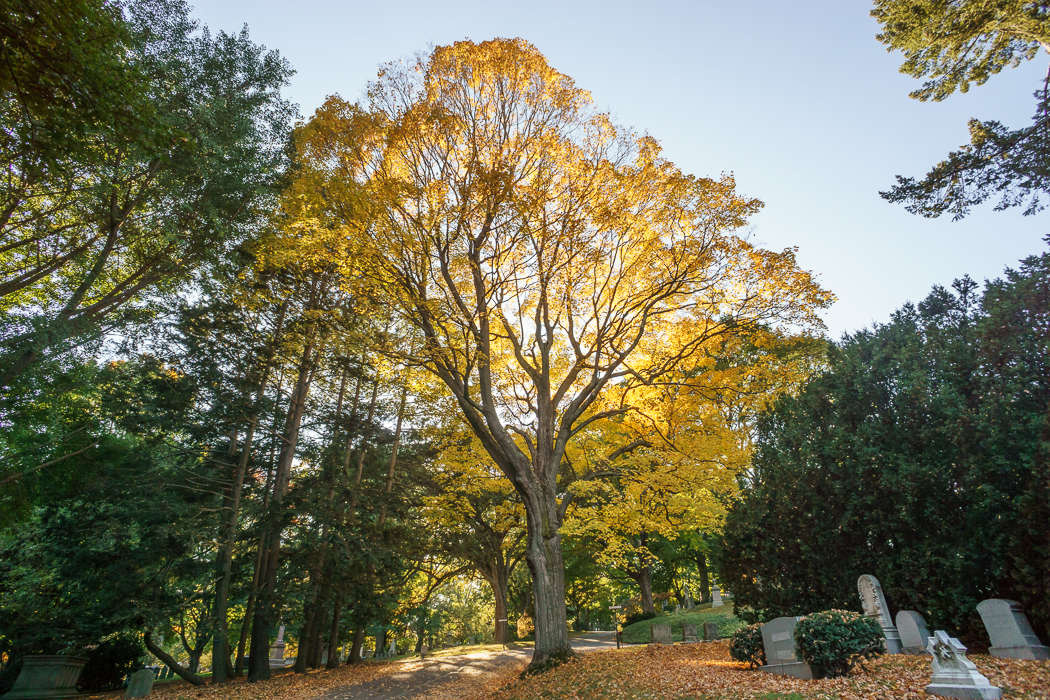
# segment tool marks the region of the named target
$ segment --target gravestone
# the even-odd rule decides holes
[[[667,624],[655,624],[650,626],[650,644],[665,644],[669,645],[673,644],[673,639],[671,629],[671,625]]]
[[[720,607],[724,605],[722,598],[720,589],[718,585],[714,584],[712,587],[712,607]]]
[[[386,652],[387,658],[397,657],[396,639],[392,639]]]
[[[684,607],[687,609],[693,609],[695,605],[690,593],[689,589],[688,584],[683,584],[684,598]]]
[[[429,648],[427,644],[423,644],[420,649],[420,657],[421,659],[425,659],[426,655],[429,651]]]
[[[1,697],[10,700],[55,700],[84,697],[78,693],[76,686],[87,659],[82,657],[77,657],[58,655],[25,655],[22,660],[22,667],[10,690]]]
[[[704,640],[706,642],[712,642],[720,640],[719,628],[717,623],[712,622],[708,622],[703,624]]]
[[[328,658],[329,653],[327,649],[322,652],[321,660],[320,658],[320,664],[323,666],[327,664]]]
[[[988,679],[978,672],[975,665],[966,658],[966,648],[957,639],[949,637],[945,631],[936,631],[933,637],[928,638],[927,650],[932,656],[932,672],[931,683],[925,687],[925,691],[932,695],[970,700],[999,700],[1003,697],[1001,689],[990,685]]]
[[[913,655],[925,654],[928,641],[931,636],[923,618],[918,612],[905,610],[897,613],[895,621],[900,636],[902,647],[902,653]]]
[[[128,680],[124,696],[127,699],[145,697],[150,693],[154,680],[154,674],[152,669],[146,668],[131,674]]]
[[[978,604],[977,608],[991,641],[989,653],[995,657],[1040,660],[1050,659],[1050,648],[1041,644],[1029,622],[1020,603],[1004,599],[987,599]]]
[[[902,654],[902,645],[899,633],[893,622],[880,584],[874,576],[865,574],[858,578],[858,591],[865,615],[875,618],[879,622],[885,638],[887,653],[892,654]]]
[[[761,671],[784,676],[790,676],[811,681],[815,677],[810,666],[802,662],[798,657],[793,632],[796,624],[800,617],[779,617],[761,626],[761,631],[766,659],[766,665],[759,667]]]
[[[281,625],[279,628],[277,639],[271,648],[269,662],[270,669],[277,668],[282,669],[285,667],[284,652],[286,644],[283,639],[285,626]]]
[[[371,658],[372,654],[372,650],[370,649],[365,649],[362,653],[361,658],[363,659],[367,659]]]
[[[695,643],[699,642],[696,625],[689,623],[683,623],[683,641],[686,643]]]

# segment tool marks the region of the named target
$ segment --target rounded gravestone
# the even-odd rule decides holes
[[[926,653],[926,647],[931,637],[923,617],[916,611],[905,610],[898,612],[895,620],[897,629],[899,633],[904,654],[922,655]]]

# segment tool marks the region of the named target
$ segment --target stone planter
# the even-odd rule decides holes
[[[76,685],[86,662],[86,658],[56,655],[46,656],[27,656],[23,658],[23,666],[11,690],[3,696],[0,700],[55,700],[80,697]]]

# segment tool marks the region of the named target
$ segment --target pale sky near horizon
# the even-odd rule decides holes
[[[214,30],[237,31],[246,23],[253,40],[281,52],[297,71],[285,93],[308,117],[330,93],[357,100],[382,63],[465,38],[522,37],[537,46],[554,68],[572,77],[618,123],[652,135],[662,143],[665,155],[686,172],[706,177],[732,171],[740,193],[763,200],[766,208],[752,219],[752,242],[774,250],[797,245],[800,265],[814,272],[839,299],[824,315],[831,338],[883,321],[906,301],[920,302],[935,283],[947,286],[966,273],[980,282],[1047,248],[1042,238],[1050,232],[1050,211],[1024,218],[1018,209],[994,212],[994,201],[981,206],[961,221],[923,219],[881,199],[878,192],[890,188],[897,174],[919,177],[968,139],[968,118],[994,119],[1014,128],[1029,124],[1049,59],[1045,55],[941,103],[922,103],[907,97],[920,81],[899,73],[900,53],[889,54],[875,38],[878,28],[866,0],[648,2],[535,1],[524,3],[461,0],[353,3],[334,0],[190,0],[197,18]]]

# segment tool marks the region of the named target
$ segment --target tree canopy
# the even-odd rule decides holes
[[[1050,56],[1050,12],[1045,3],[1026,0],[877,0],[871,13],[883,28],[878,37],[891,50],[900,50],[905,58],[900,71],[927,81],[910,96],[920,100],[944,100],[957,90],[967,92],[972,82],[980,85],[1002,70],[1035,58],[1041,49]],[[1050,185],[1050,73],[1035,93],[1036,109],[1031,126],[1011,130],[997,121],[969,120],[971,143],[951,153],[921,180],[898,176],[896,186],[881,195],[890,202],[903,203],[910,212],[929,217],[950,213],[956,220],[965,216],[973,206],[998,196],[997,210],[1023,205],[1025,215],[1042,211]]]

